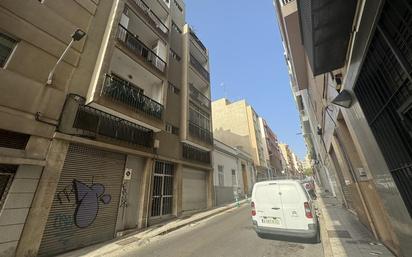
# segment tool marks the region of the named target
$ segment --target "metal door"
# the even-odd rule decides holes
[[[173,182],[174,166],[173,164],[159,161],[156,161],[155,164],[153,186],[152,200],[151,209],[151,217],[160,217],[172,214],[173,200]]]
[[[39,256],[51,256],[68,251],[104,241],[114,238],[122,182],[126,156],[124,155],[96,149],[80,145],[71,144],[68,150],[50,212],[39,250]]]
[[[412,5],[410,1],[402,0],[385,1],[381,15],[377,24],[377,28],[372,40],[358,79],[355,86],[354,91],[366,118],[385,158],[391,174],[398,188],[407,209],[412,218],[412,74]]]
[[[205,209],[207,208],[207,189],[206,176],[207,172],[202,170],[198,170],[187,168],[183,168],[182,199],[182,211],[193,211]]]

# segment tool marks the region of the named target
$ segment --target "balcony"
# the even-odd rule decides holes
[[[157,31],[167,38],[169,34],[169,30],[168,28],[163,22],[151,9],[144,1],[140,0],[130,0],[131,3],[136,7],[142,11],[153,27],[155,27]]]
[[[209,73],[197,59],[191,54],[190,57],[190,62],[193,67],[201,74],[203,78],[209,82],[210,80],[210,75]]]
[[[189,92],[190,98],[196,102],[198,104],[208,109],[212,108],[211,107],[211,103],[210,99],[201,93],[193,84],[189,83]]]
[[[197,36],[192,30],[190,30],[190,34],[194,40],[205,53],[207,50],[206,48]]]
[[[65,133],[88,137],[94,139],[100,137],[108,138],[118,140],[128,144],[146,147],[148,148],[153,146],[154,134],[152,130],[146,128],[110,114],[87,105],[84,105],[85,99],[79,96],[71,94],[67,98],[60,122],[59,127],[59,131]]]
[[[117,33],[117,39],[127,48],[136,55],[142,58],[149,63],[158,70],[163,73],[165,72],[166,62],[157,55],[148,47],[142,42],[138,38],[138,37],[133,34],[120,24]]]
[[[290,3],[296,1],[294,0],[281,0],[282,5],[286,5]]]
[[[211,145],[213,144],[213,135],[210,131],[203,128],[194,123],[189,121],[189,131],[190,135],[198,139],[203,142],[208,144]]]
[[[201,150],[192,146],[187,144],[183,144],[183,158],[189,160],[200,162],[205,164],[209,164],[211,163],[210,152]]]
[[[148,97],[143,94],[143,90],[139,88],[135,85],[117,76],[113,75],[106,74],[102,91],[102,95],[110,98],[115,101],[125,105],[135,111],[139,111],[157,119],[162,119],[162,114],[164,109],[163,105]]]

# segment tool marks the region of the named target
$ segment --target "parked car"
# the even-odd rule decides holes
[[[312,178],[308,177],[310,178],[306,178],[301,182],[308,193],[312,199],[316,200],[317,198],[315,190],[315,184]]]
[[[253,188],[251,200],[252,214],[252,221],[256,232],[260,237],[275,236],[285,236],[289,237],[307,239],[317,243],[320,242],[320,238],[318,224],[318,220],[313,206],[312,201],[307,192],[303,187],[300,181],[296,180],[275,180],[256,183]]]

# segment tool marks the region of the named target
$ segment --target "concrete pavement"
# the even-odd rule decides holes
[[[314,257],[319,257],[323,256],[322,244],[308,244],[262,239],[257,236],[252,226],[249,206],[242,206],[241,208],[233,209],[209,220],[193,224],[166,235],[153,238],[150,243],[140,247],[136,245],[132,244],[106,256],[114,256],[124,257],[128,256],[151,257],[187,257],[191,256],[202,257],[254,257],[275,256],[280,257],[285,256]]]
[[[372,235],[356,217],[356,216],[339,205],[336,199],[331,194],[325,193],[321,193],[317,191],[318,196],[317,204],[320,211],[320,219],[322,243],[325,250],[325,257],[369,257],[373,256],[386,257],[393,257],[394,255],[383,245],[375,240]]]

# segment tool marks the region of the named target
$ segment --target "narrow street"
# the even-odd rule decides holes
[[[218,256],[227,257],[235,257],[292,256],[318,257],[323,255],[322,244],[306,244],[263,239],[259,238],[254,231],[251,223],[250,214],[250,209],[246,204],[238,209],[234,209],[230,211],[206,221],[190,226],[181,229],[164,236],[159,237],[151,242],[141,247],[126,246],[123,250],[112,253],[111,256],[167,257],[187,257],[191,256],[202,257]]]

